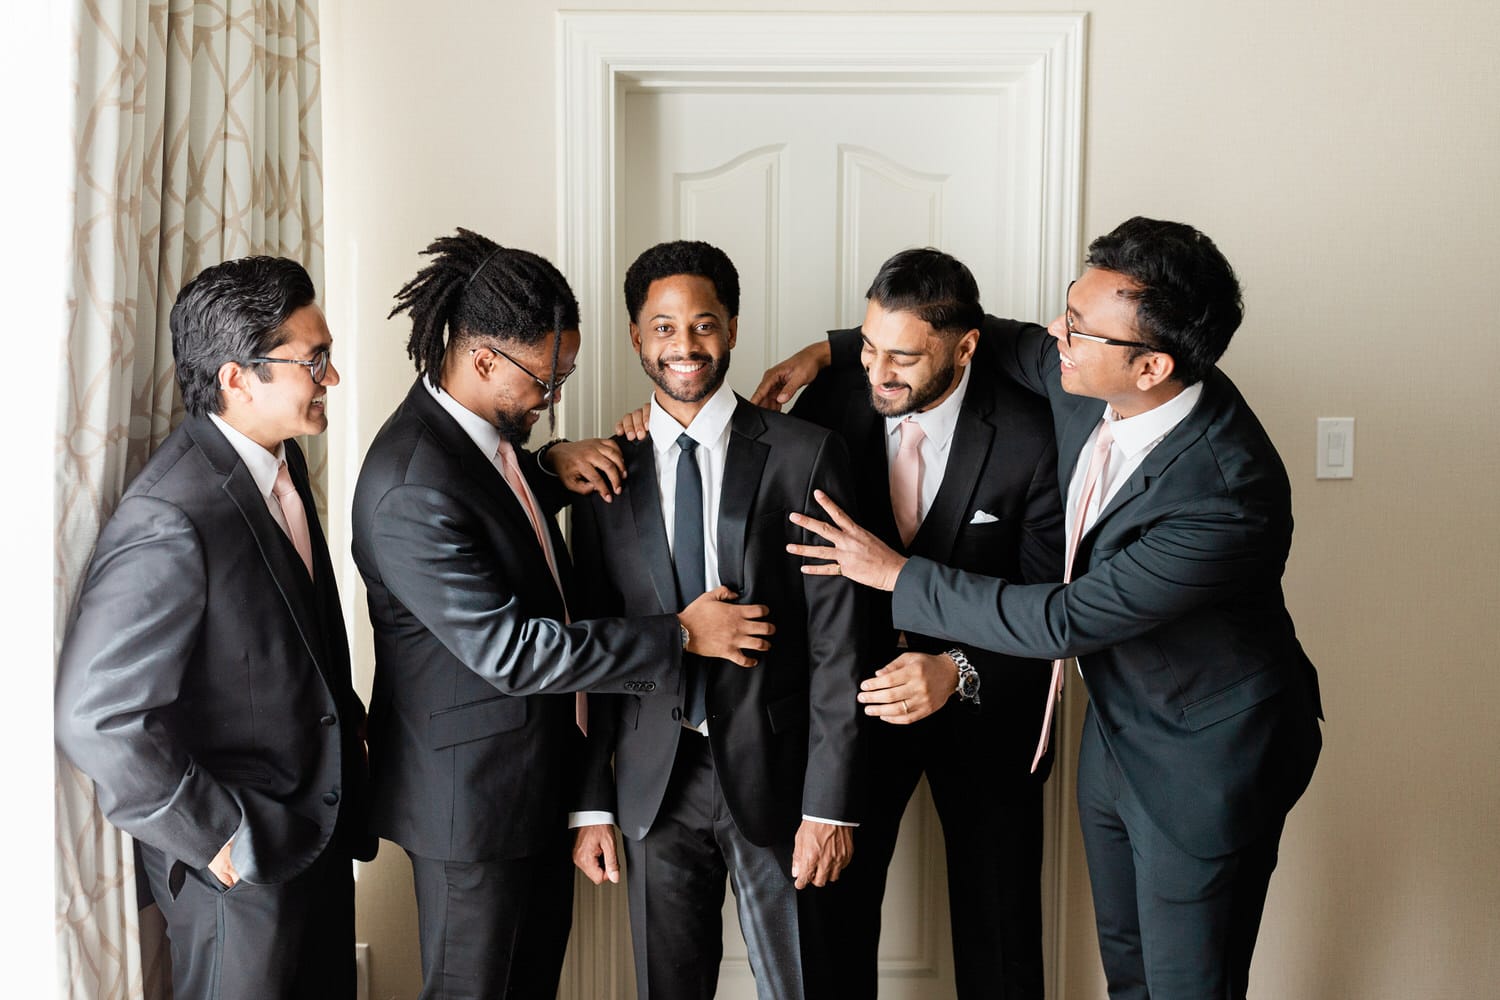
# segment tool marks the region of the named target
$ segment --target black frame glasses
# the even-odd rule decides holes
[[[1109,338],[1075,331],[1072,326],[1071,311],[1070,305],[1065,299],[1065,306],[1063,318],[1065,327],[1065,341],[1071,349],[1073,337],[1108,345],[1125,347],[1140,348],[1150,352],[1165,353],[1155,346],[1142,341],[1131,341]],[[1075,282],[1070,282],[1067,290],[1069,295]]]
[[[321,385],[328,372],[330,360],[330,350],[326,348],[318,351],[311,360],[290,359],[265,357],[255,357],[248,359],[247,364],[288,364],[297,365],[308,369],[310,377],[315,384]]]
[[[563,385],[577,370],[576,365],[550,382],[543,380],[514,358],[504,351],[492,345],[486,345],[485,349],[499,355],[533,380],[542,391],[544,402],[551,402],[556,393]],[[473,348],[469,350],[471,355],[481,348]]]

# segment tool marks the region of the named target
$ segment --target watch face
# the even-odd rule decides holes
[[[972,671],[960,673],[959,684],[959,692],[961,697],[966,698],[971,698],[977,693],[979,686],[979,678],[977,672]]]

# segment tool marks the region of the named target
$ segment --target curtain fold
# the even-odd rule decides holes
[[[56,447],[56,562],[54,582],[58,647],[99,531],[128,483],[183,415],[172,366],[168,312],[182,284],[204,267],[258,252],[298,259],[323,288],[322,179],[317,10],[315,0],[75,0],[74,232]],[[158,913],[137,908],[132,841],[101,818],[92,783],[59,755],[56,762],[57,928],[59,981],[67,998],[156,998],[170,995],[170,972]],[[321,438],[304,441],[320,512],[325,511],[326,445]]]

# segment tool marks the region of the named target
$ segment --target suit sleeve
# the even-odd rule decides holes
[[[1065,524],[1062,498],[1059,492],[1056,448],[1050,437],[1040,455],[1027,490],[1018,554],[1022,583],[1054,582],[1063,578],[1065,567]]]
[[[618,817],[617,800],[612,765],[619,714],[619,694],[591,693],[588,697],[589,719],[588,730],[575,779],[575,791],[570,800],[570,812],[607,812]],[[620,614],[624,601],[610,581],[602,558],[603,544],[594,500],[590,499],[575,506],[572,539],[580,613],[592,617]]]
[[[570,624],[527,616],[518,592],[528,583],[507,576],[516,560],[482,548],[480,526],[468,522],[473,515],[437,489],[405,483],[386,491],[373,511],[370,548],[386,588],[462,663],[506,695],[522,695],[607,689],[623,691],[626,680],[644,680],[673,684],[680,664],[678,623],[675,615],[581,621]]]
[[[1086,655],[1136,637],[1206,606],[1222,602],[1279,578],[1287,545],[1277,543],[1278,524],[1287,524],[1269,505],[1243,504],[1228,496],[1191,497],[1153,522],[1136,539],[1114,553],[1095,553],[1095,564],[1070,584],[1020,584],[946,567],[914,556],[899,574],[893,596],[893,616],[895,627],[970,643],[1008,655],[1041,660]]]
[[[127,833],[196,868],[203,868],[238,830],[243,816],[234,796],[191,758],[179,737],[180,726],[192,723],[179,703],[186,673],[195,656],[215,654],[199,648],[207,592],[202,543],[188,517],[178,507],[157,498],[138,496],[125,498],[102,532],[80,598],[77,617],[66,638],[59,661],[55,708],[56,740],[68,757],[95,781],[100,804],[109,821]]]
[[[810,677],[809,747],[801,814],[845,822],[859,822],[862,807],[865,757],[862,716],[857,698],[859,682],[866,662],[865,595],[861,589],[841,576],[804,576]],[[802,502],[802,513],[818,518],[827,516],[812,494],[820,488],[853,515],[857,514],[848,455],[842,440],[831,433],[825,437]],[[799,531],[803,545],[820,542],[809,532]]]

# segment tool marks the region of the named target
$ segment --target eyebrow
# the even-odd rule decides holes
[[[689,321],[696,321],[704,318],[708,318],[718,320],[720,316],[710,311],[704,311],[689,317]],[[649,318],[648,322],[655,322],[659,320],[676,320],[675,314],[659,313]]]
[[[925,357],[927,352],[920,350],[885,349],[883,353],[906,357]],[[875,346],[863,332],[861,332],[861,338],[864,343],[873,350],[882,350]]]

